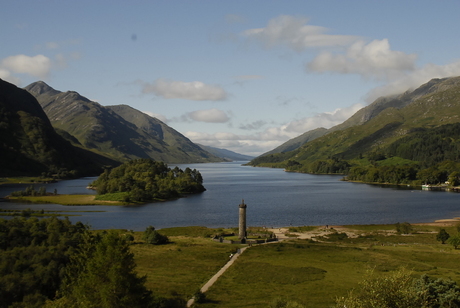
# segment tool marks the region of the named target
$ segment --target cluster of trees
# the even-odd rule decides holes
[[[353,181],[361,181],[371,183],[416,184],[443,184],[448,181],[450,186],[458,186],[460,183],[460,163],[452,161],[445,161],[427,168],[421,168],[420,164],[400,165],[366,166],[357,166],[350,168],[346,179]]]
[[[418,278],[414,278],[411,272],[405,269],[400,269],[392,273],[378,277],[373,271],[368,272],[367,276],[359,284],[359,288],[350,292],[347,296],[337,298],[334,308],[366,308],[370,307],[387,308],[403,307],[406,308],[421,308],[460,307],[460,288],[455,281],[440,278],[434,279],[424,274]],[[269,303],[269,307],[274,308],[306,308],[307,306],[294,300],[278,298]]]
[[[135,159],[111,170],[106,170],[91,185],[96,187],[98,194],[126,192],[125,201],[138,201],[143,202],[158,199],[166,199],[179,197],[183,194],[204,192],[206,188],[202,185],[203,179],[199,171],[187,167],[184,171],[177,167],[172,169],[162,162],[157,162],[150,159]]]
[[[11,193],[11,196],[17,197],[26,196],[43,196],[47,195],[46,187],[44,186],[40,187],[38,191],[37,190],[36,191],[34,186],[27,186],[25,190],[21,191],[16,191]],[[57,190],[55,190],[55,194],[57,194]]]
[[[307,165],[302,164],[297,161],[293,160],[288,160],[285,167],[286,171],[294,171],[310,173],[317,174],[346,174],[351,166],[347,161],[335,157],[330,159],[324,160],[318,160],[310,164],[305,164]]]
[[[417,308],[423,307],[428,308],[451,307],[460,307],[460,288],[455,281],[443,279],[434,279],[426,275],[414,279],[411,272],[404,269],[401,269],[388,275],[377,277],[371,272],[360,284],[356,292],[352,291],[345,297],[338,298],[336,304],[335,308],[356,308],[373,307],[390,308],[394,307]]]
[[[82,223],[73,224],[67,219],[50,218],[42,219],[21,217],[8,220],[0,219],[0,307],[29,308],[39,307],[54,308],[77,308],[150,307],[161,308],[175,306],[164,299],[154,296],[145,286],[146,277],[138,276],[135,269],[134,254],[130,252],[129,245],[133,238],[131,234],[122,234],[117,231],[92,232]],[[160,244],[169,242],[168,238],[158,233],[154,227],[149,227],[144,234],[146,241],[153,244]]]
[[[400,157],[414,161],[420,162],[424,168],[446,161],[460,161],[460,140],[458,136],[460,136],[460,123],[456,123],[429,129],[419,129],[419,131],[401,139],[391,144],[385,151],[387,155]]]
[[[8,307],[14,303],[16,307],[41,307],[46,300],[54,297],[64,277],[64,269],[69,262],[70,256],[77,248],[87,228],[82,223],[72,224],[68,219],[60,220],[54,217],[40,220],[36,218],[14,218],[10,220],[0,219],[0,308]]]

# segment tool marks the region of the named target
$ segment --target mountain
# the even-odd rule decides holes
[[[56,133],[43,109],[34,97],[28,92],[0,79],[0,176],[39,175],[43,173],[59,173],[60,176],[97,174],[101,172],[104,165],[116,164],[116,162],[72,145]]]
[[[262,155],[263,156],[278,153],[282,153],[292,151],[298,148],[304,144],[315,139],[320,137],[328,133],[329,131],[328,129],[324,128],[321,127],[307,132],[297,137],[291,139],[274,149]]]
[[[331,129],[324,135],[306,143],[293,151],[259,157],[252,161],[250,165],[288,167],[287,169],[309,172],[316,172],[319,162],[331,164],[336,164],[344,160],[348,161],[352,165],[364,157],[371,162],[376,155],[389,158],[396,153],[392,149],[397,146],[401,148],[400,140],[406,140],[406,155],[398,154],[400,158],[409,159],[408,152],[417,151],[421,148],[428,149],[427,145],[422,146],[421,132],[427,136],[440,136],[451,143],[451,147],[456,148],[457,138],[452,135],[441,135],[434,133],[434,129],[455,124],[460,122],[460,77],[451,77],[453,78],[434,79],[416,89],[397,96],[380,98],[370,105],[362,109],[342,124]],[[407,148],[410,139],[415,138],[421,142],[417,144],[412,143],[412,148]],[[431,162],[418,162],[425,166]],[[449,127],[442,131],[453,131]],[[434,155],[427,153],[426,158]]]
[[[214,162],[223,160],[203,150],[188,139],[162,122],[126,105],[105,107],[82,96],[78,93],[73,91],[61,92],[54,89],[42,81],[29,84],[25,89],[35,96],[57,131],[70,141],[94,152],[99,153],[119,161],[124,161],[136,158],[148,158],[169,163],[185,163]]]
[[[253,159],[255,157],[237,153],[226,149],[222,149],[214,147],[198,144],[201,148],[211,153],[216,156],[221,158],[227,161],[248,161]]]
[[[143,135],[152,142],[157,139],[157,145],[153,143],[157,149],[151,155],[163,158],[158,160],[177,163],[198,162],[218,162],[223,161],[219,157],[203,149],[178,132],[159,120],[135,109],[126,105],[106,106],[131,124],[135,125],[140,135]],[[165,148],[166,154],[162,155],[157,154],[158,149]]]
[[[384,97],[379,98],[369,105],[361,109],[344,122],[329,129],[319,128],[309,131],[299,136],[289,140],[276,148],[262,155],[263,156],[267,155],[292,151],[300,147],[304,144],[329,133],[346,129],[357,125],[361,125],[379,115],[381,112],[390,107],[400,109],[410,104],[423,96],[446,89],[450,87],[448,79],[451,78],[445,78],[443,79],[434,79],[423,85],[413,91],[408,91],[402,94]]]

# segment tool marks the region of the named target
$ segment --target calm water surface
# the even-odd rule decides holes
[[[248,207],[247,212],[248,225],[274,227],[288,226],[354,224],[374,224],[404,222],[429,222],[434,220],[460,216],[460,194],[454,193],[388,188],[340,181],[341,176],[300,174],[285,172],[279,169],[244,167],[240,162],[224,163],[179,165],[180,168],[190,167],[198,169],[203,176],[207,192],[167,202],[146,204],[141,206],[67,206],[0,202],[0,208],[35,209],[66,211],[104,211],[75,213],[82,216],[69,217],[73,222],[80,221],[88,224],[94,229],[121,228],[141,231],[150,225],[160,228],[182,226],[235,227],[238,223],[238,206],[243,198]],[[83,178],[45,185],[48,191],[57,190],[59,194],[95,194],[86,188],[87,184],[96,178]],[[24,189],[27,185],[0,186],[0,198],[11,192]],[[36,189],[43,185],[36,184]]]

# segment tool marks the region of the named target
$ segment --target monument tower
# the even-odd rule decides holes
[[[246,238],[246,210],[247,206],[244,202],[244,199],[243,199],[241,204],[239,204],[239,239],[242,240]]]

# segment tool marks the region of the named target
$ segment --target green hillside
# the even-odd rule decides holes
[[[124,120],[134,125],[138,134],[150,143],[154,147],[147,152],[149,157],[162,161],[174,163],[201,162],[221,162],[222,159],[203,149],[178,132],[161,121],[129,106],[125,105],[117,105],[115,106],[105,106],[110,110],[121,116]]]
[[[402,94],[379,98],[371,104],[361,109],[344,122],[329,129],[319,128],[309,131],[297,137],[291,139],[274,149],[262,155],[263,156],[291,151],[299,148],[308,142],[325,135],[337,131],[341,131],[351,127],[363,124],[377,116],[383,111],[389,108],[401,109],[407,106],[416,100],[426,95],[443,90],[450,87],[456,83],[455,79],[434,79],[421,86],[414,91],[408,91]]]
[[[160,121],[128,106],[115,106],[105,107],[84,97],[74,91],[59,92],[40,80],[24,88],[35,96],[57,131],[70,141],[94,152],[103,154],[119,161],[124,161],[139,158],[151,158],[155,160],[171,163],[188,163],[222,161],[195,145],[188,139]]]
[[[460,121],[460,76],[455,78],[435,79],[415,90],[396,97],[379,99],[366,110],[361,110],[347,121],[357,123],[360,118],[362,123],[340,130],[336,128],[322,137],[317,138],[290,152],[269,155],[256,158],[250,164],[256,166],[262,166],[281,167],[291,171],[318,173],[343,173],[351,175],[351,179],[369,181],[369,177],[356,176],[356,167],[361,168],[361,173],[367,173],[371,167],[376,172],[389,166],[410,165],[414,168],[412,176],[408,176],[402,181],[387,178],[381,179],[377,177],[377,182],[430,182],[435,184],[448,178],[447,173],[452,173],[455,168],[450,167],[445,170],[439,170],[439,164],[449,160],[455,163],[460,161],[457,143],[457,125]],[[434,168],[444,174],[432,180],[428,180],[416,173],[427,168]],[[409,155],[416,152],[419,155]],[[426,140],[431,140],[428,145]]]
[[[101,172],[103,165],[112,165],[117,162],[73,146],[57,134],[37,100],[26,91],[0,79],[0,176],[40,175],[44,173],[62,176],[76,176],[86,174],[97,174]]]

